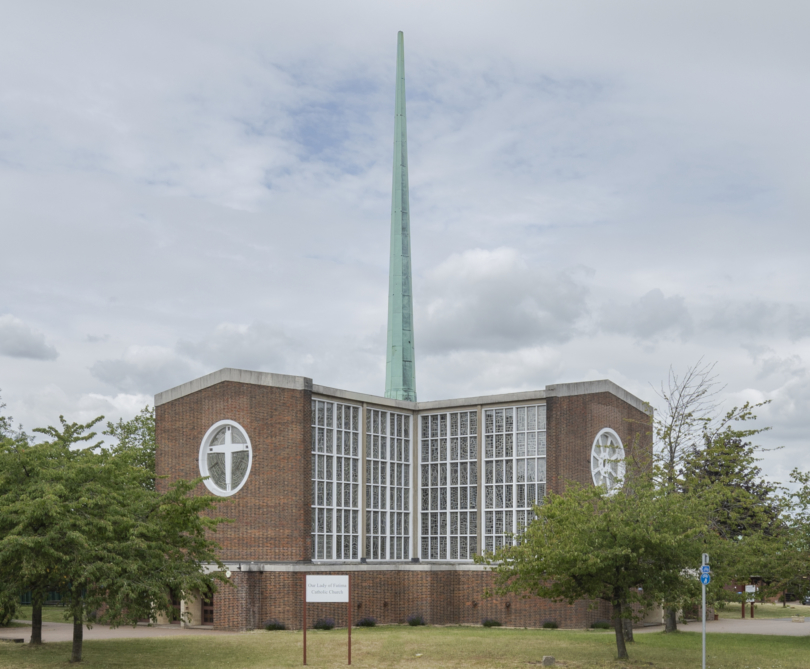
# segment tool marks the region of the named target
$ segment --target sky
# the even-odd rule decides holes
[[[307,376],[318,384],[381,395],[384,389],[396,34],[404,30],[409,152],[417,389],[420,401],[542,388],[548,384],[608,378],[657,407],[656,389],[670,372],[714,362],[722,407],[770,400],[759,412],[760,444],[770,449],[761,465],[768,476],[784,482],[793,466],[810,469],[810,314],[808,250],[810,107],[810,5],[805,2],[648,1],[350,2],[45,2],[32,0],[7,7],[0,28],[0,388],[4,411],[27,429],[69,420],[130,418],[161,391],[226,366]]]

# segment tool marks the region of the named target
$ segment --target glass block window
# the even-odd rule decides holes
[[[409,560],[410,522],[410,510],[411,416],[402,414],[374,409],[366,410],[366,558],[374,560]]]
[[[360,407],[319,400],[312,400],[312,518],[313,560],[359,560],[360,452]]]
[[[484,551],[492,552],[509,540],[508,535],[520,532],[534,517],[532,506],[541,503],[545,495],[546,469],[546,405],[537,405],[484,410]]]
[[[420,523],[421,527],[420,554],[422,560],[470,560],[476,551],[478,524],[478,462],[477,411],[459,412],[424,415],[420,417]]]

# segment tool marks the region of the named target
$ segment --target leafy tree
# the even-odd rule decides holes
[[[702,547],[699,540],[705,529],[698,507],[691,496],[666,494],[648,478],[637,477],[610,496],[602,487],[569,487],[563,495],[549,494],[541,507],[535,507],[536,520],[516,540],[516,545],[505,547],[479,560],[492,565],[496,572],[496,593],[518,592],[570,603],[583,598],[600,599],[611,604],[614,612],[613,620],[619,660],[628,657],[623,630],[623,621],[633,618],[632,604],[647,606],[662,599],[670,591],[683,589],[684,570],[699,564]]]
[[[178,481],[164,495],[149,489],[150,471],[132,464],[130,458],[95,445],[84,448],[70,448],[94,439],[92,428],[100,419],[85,424],[69,423],[60,417],[61,427],[41,430],[51,441],[0,453],[0,458],[17,470],[0,485],[0,515],[3,525],[0,535],[0,564],[5,573],[18,573],[25,583],[45,578],[49,586],[59,591],[74,622],[72,661],[81,661],[83,625],[101,622],[113,625],[134,624],[141,618],[153,618],[160,612],[172,615],[171,592],[183,592],[187,598],[225,580],[221,572],[205,574],[203,563],[215,563],[224,570],[216,555],[217,545],[205,535],[220,522],[206,514],[219,500],[215,497],[190,495],[197,482]]]
[[[155,411],[153,407],[146,406],[135,417],[128,421],[121,419],[117,423],[107,422],[107,428],[103,434],[117,438],[117,443],[112,449],[113,453],[128,459],[133,466],[139,467],[151,473],[151,477],[146,482],[147,488],[155,490],[155,458],[156,450],[155,427]]]
[[[726,475],[736,468],[736,474],[747,476],[751,484],[760,474],[759,470],[744,473],[740,468],[743,464],[751,466],[757,461],[753,455],[757,449],[752,446],[745,459],[733,445],[736,439],[740,444],[747,443],[750,437],[768,429],[739,427],[755,419],[754,410],[768,403],[748,404],[720,413],[718,396],[722,389],[714,372],[716,363],[704,364],[702,359],[679,376],[671,367],[666,384],[662,383],[657,393],[662,401],[662,410],[656,413],[653,421],[655,476],[658,485],[668,494],[681,494],[688,490],[708,496],[708,481],[702,472],[701,466],[710,466],[723,474],[709,482],[712,486],[711,495],[702,501],[704,505],[716,504],[714,523],[723,524],[723,508],[729,513],[736,504],[732,487],[724,490],[723,483],[732,480]],[[664,598],[665,632],[677,631],[677,611],[690,604],[694,594],[690,588],[668,593]],[[719,563],[720,555],[729,555],[729,561],[741,565],[740,556],[732,558],[744,545],[728,546],[714,544],[713,562]],[[717,535],[707,534],[706,541],[714,541]],[[735,456],[735,462],[721,462]],[[699,473],[700,483],[693,479]],[[745,544],[746,548],[754,542],[749,540]],[[714,581],[719,587],[719,578]]]

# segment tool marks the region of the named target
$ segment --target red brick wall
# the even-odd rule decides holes
[[[573,481],[586,485],[592,485],[590,456],[594,439],[602,428],[611,428],[619,435],[628,457],[634,457],[640,462],[648,462],[652,452],[652,436],[650,430],[649,416],[608,392],[592,394],[547,398],[547,438],[548,448],[547,478],[550,490],[562,494],[567,483]]]
[[[497,619],[505,626],[538,628],[546,621],[554,620],[563,628],[586,628],[594,621],[610,619],[611,606],[601,601],[590,608],[587,601],[579,601],[571,605],[515,595],[486,598],[485,591],[493,586],[493,573],[481,571],[441,571],[392,570],[352,572],[352,617],[355,624],[361,617],[372,616],[381,624],[404,623],[409,615],[421,614],[429,625],[478,624],[485,618]],[[232,580],[236,588],[221,587],[215,598],[215,626],[220,629],[241,630],[259,626],[269,618],[284,622],[288,629],[300,629],[302,622],[304,572],[253,572],[233,574]],[[308,628],[319,618],[332,617],[339,627],[347,624],[347,604],[310,603],[307,607]],[[310,572],[310,574],[346,574],[339,571]]]
[[[206,431],[219,420],[231,419],[244,427],[251,441],[253,456],[249,478],[241,490],[218,507],[218,514],[235,522],[220,525],[213,538],[222,546],[220,557],[224,560],[261,561],[294,561],[309,560],[311,555],[310,476],[311,463],[310,456],[311,392],[231,382],[223,382],[156,407],[157,475],[169,477],[158,481],[158,489],[164,489],[175,479],[193,479],[200,476],[198,464],[199,448]],[[196,493],[212,495],[201,482]]]

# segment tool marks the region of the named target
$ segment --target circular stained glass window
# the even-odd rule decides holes
[[[591,462],[591,471],[594,484],[605,488],[609,494],[616,491],[621,485],[625,472],[625,452],[621,441],[616,432],[609,428],[604,428],[598,434],[592,445]]]
[[[219,496],[230,496],[239,491],[247,480],[252,462],[252,448],[246,432],[237,422],[224,420],[216,423],[208,430],[201,444],[199,458],[199,467],[201,475],[206,478],[203,482],[211,492]]]

